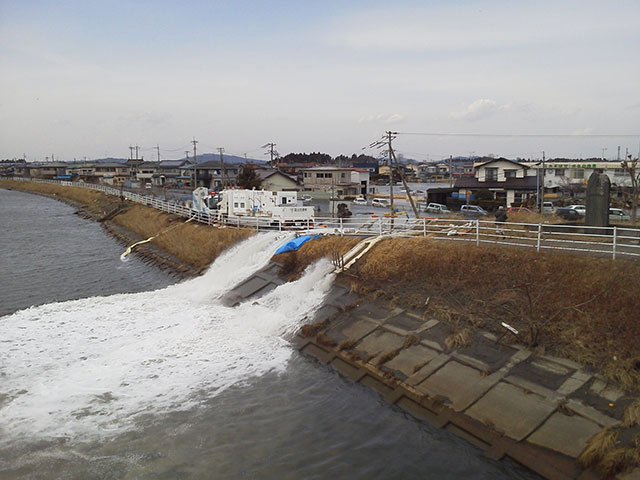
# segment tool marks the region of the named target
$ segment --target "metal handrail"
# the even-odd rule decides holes
[[[502,233],[498,233],[496,223],[488,220],[427,217],[417,219],[396,217],[392,218],[377,215],[366,218],[360,217],[350,218],[316,217],[313,221],[307,220],[306,225],[290,226],[268,217],[211,215],[201,212],[195,212],[186,206],[110,186],[56,180],[14,177],[12,180],[54,184],[92,189],[166,212],[209,225],[227,228],[250,228],[261,231],[294,229],[301,234],[321,232],[352,236],[391,235],[398,236],[421,236],[436,240],[461,241],[483,244],[493,244],[545,250],[571,251],[605,255],[615,259],[619,257],[640,257],[640,229],[627,227],[599,227],[553,224],[509,222],[502,225]]]

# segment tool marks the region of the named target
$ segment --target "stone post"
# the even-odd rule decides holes
[[[587,191],[586,212],[585,224],[591,226],[608,226],[609,222],[609,203],[610,181],[607,175],[598,171],[594,171],[588,179]]]

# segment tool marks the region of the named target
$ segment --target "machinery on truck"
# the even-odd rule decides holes
[[[211,191],[205,187],[197,187],[192,194],[192,208],[194,212],[206,214],[220,222],[226,222],[233,217],[238,223],[246,225],[266,225],[307,226],[313,224],[314,216],[314,208],[310,206],[298,206],[297,191],[277,191],[234,189],[226,189],[219,192]]]

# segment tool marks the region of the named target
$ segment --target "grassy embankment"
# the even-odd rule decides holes
[[[388,239],[380,243],[350,270],[353,291],[421,312],[444,321],[457,342],[467,342],[475,329],[484,329],[502,334],[505,330],[499,323],[505,322],[520,330],[519,341],[531,347],[571,359],[592,367],[627,390],[636,390],[640,385],[640,314],[640,263],[631,261],[603,259],[556,253],[540,253],[525,250],[440,242],[421,237]],[[297,253],[280,255],[287,270],[293,273],[301,271],[307,264],[320,257],[346,253],[356,240],[327,238],[305,243]]]
[[[119,198],[107,195],[100,192],[78,187],[67,187],[58,185],[29,182],[0,181],[0,188],[9,188],[57,197],[84,209],[95,218],[100,218],[120,205],[126,208],[109,220],[115,224],[143,238],[147,238],[165,231],[151,242],[158,247],[197,269],[207,267],[227,247],[253,234],[251,229],[223,229],[195,223],[185,223],[185,219],[150,208],[128,202],[121,202]]]

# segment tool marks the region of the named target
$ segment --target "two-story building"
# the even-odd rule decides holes
[[[538,181],[535,171],[525,164],[502,158],[476,163],[473,168],[474,176],[460,176],[455,183],[455,187],[458,191],[458,196],[463,199],[469,191],[476,191],[483,190],[491,192],[495,200],[503,200],[507,207],[516,204],[524,203],[531,197],[536,195],[538,187]]]
[[[237,184],[237,178],[240,166],[236,164],[224,164],[224,172],[221,162],[217,161],[206,161],[208,162],[198,163],[195,169],[194,181],[196,186],[205,186],[205,187],[218,190],[224,186],[235,185]]]
[[[369,189],[370,176],[370,172],[367,170],[349,167],[323,166],[318,166],[302,170],[303,176],[303,190],[311,192],[321,192],[330,193],[336,197],[366,195]]]

